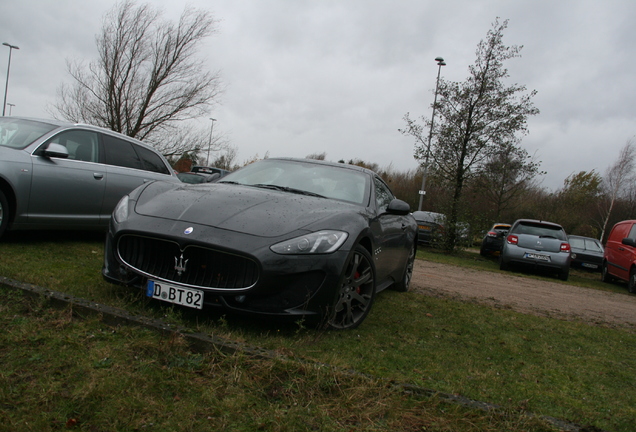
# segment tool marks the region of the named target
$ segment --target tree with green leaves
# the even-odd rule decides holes
[[[426,141],[422,135],[423,127],[406,114],[405,119],[407,127],[400,132],[416,137],[415,158],[423,161],[429,149],[433,168],[453,192],[449,207],[446,250],[453,251],[456,241],[456,229],[464,186],[467,180],[483,171],[487,163],[504,150],[518,148],[520,137],[527,133],[527,118],[540,112],[531,102],[537,91],[526,92],[526,87],[518,84],[509,85],[505,82],[509,75],[504,65],[505,61],[520,56],[521,46],[505,46],[502,41],[504,31],[507,27],[507,20],[501,24],[497,18],[484,39],[477,46],[475,63],[469,67],[469,77],[463,82],[454,82],[440,79],[436,106],[437,118],[434,123],[431,148],[427,148]],[[422,118],[425,125],[431,128],[431,120]]]
[[[105,17],[101,31],[96,38],[98,59],[86,65],[80,62],[67,62],[68,71],[73,80],[71,85],[62,84],[58,91],[58,98],[52,109],[53,115],[67,120],[98,125],[150,143],[164,141],[167,131],[173,132],[174,128],[185,120],[198,118],[207,115],[221,92],[219,73],[207,71],[204,63],[196,56],[198,47],[205,38],[216,31],[216,21],[208,11],[185,8],[177,24],[164,20],[160,12],[148,4],[137,6],[133,0],[127,0],[117,4]],[[175,154],[193,149],[159,149],[165,154]]]
[[[590,171],[581,171],[570,175],[565,179],[563,188],[556,193],[554,197],[558,203],[555,221],[561,224],[568,234],[575,234],[593,237],[599,234],[592,222],[595,216],[601,194],[602,177],[594,170]]]
[[[503,215],[507,214],[517,206],[521,204],[522,198],[527,191],[535,186],[535,179],[537,175],[544,174],[539,169],[540,162],[536,161],[525,149],[514,145],[504,145],[500,150],[493,152],[479,169],[473,181],[473,188],[479,192],[479,196],[484,200],[491,211],[487,218],[492,221],[499,221]]]

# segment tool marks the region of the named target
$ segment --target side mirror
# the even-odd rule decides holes
[[[633,247],[636,247],[636,241],[633,239],[629,238],[626,238],[622,239],[622,244]]]
[[[387,213],[399,215],[406,215],[410,213],[410,208],[409,204],[399,199],[393,199],[389,204],[387,208]]]
[[[47,157],[68,158],[69,154],[67,149],[64,145],[54,143],[50,143],[44,151],[44,156]]]

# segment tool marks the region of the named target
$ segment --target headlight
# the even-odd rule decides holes
[[[344,243],[348,236],[346,232],[331,230],[316,232],[279,243],[270,247],[273,252],[280,254],[315,254],[330,253],[335,251]]]
[[[128,217],[129,200],[129,196],[125,195],[119,202],[115,208],[113,212],[113,217],[117,223],[121,223],[127,219]]]

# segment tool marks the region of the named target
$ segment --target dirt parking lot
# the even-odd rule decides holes
[[[497,307],[508,308],[519,312],[570,320],[582,320],[591,324],[618,326],[636,331],[636,295],[600,291],[561,283],[557,279],[553,282],[523,277],[513,272],[502,273],[470,269],[420,260],[416,260],[411,290],[427,295],[452,297]]]

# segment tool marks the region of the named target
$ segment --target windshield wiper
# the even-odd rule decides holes
[[[251,186],[269,189],[287,192],[304,195],[317,197],[326,198],[324,196],[316,193],[304,190],[283,186],[274,185],[270,184],[255,184]]]

